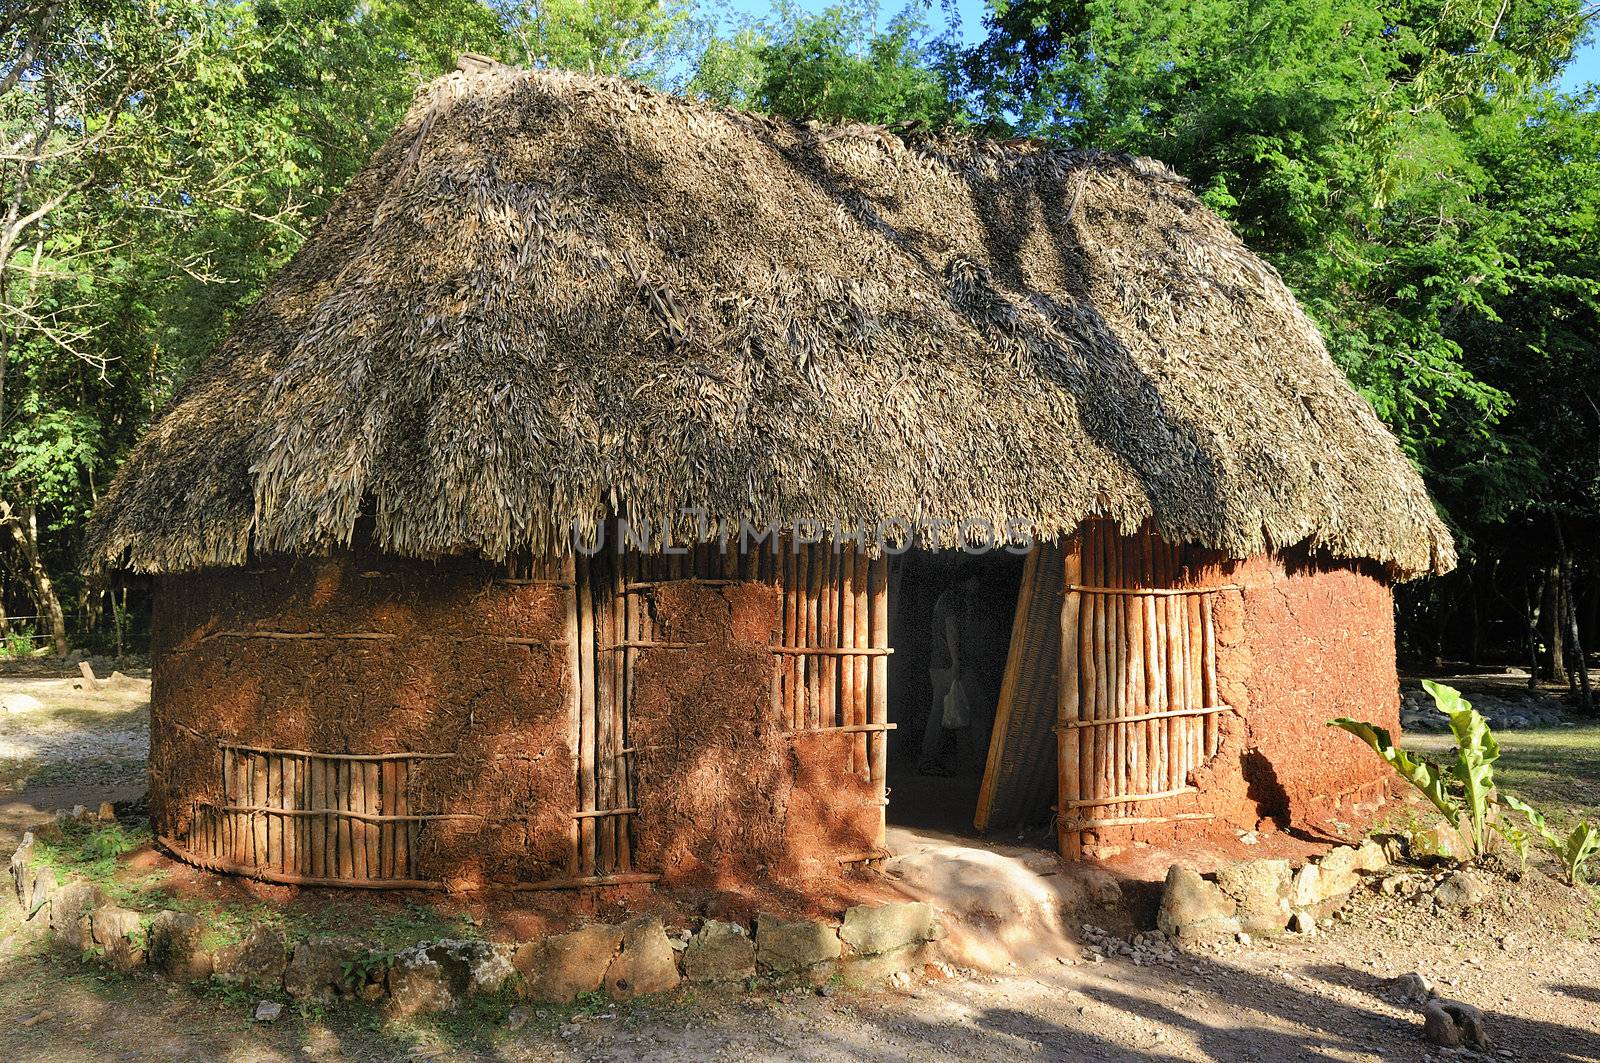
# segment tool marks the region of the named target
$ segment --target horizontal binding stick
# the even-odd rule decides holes
[[[736,585],[742,581],[734,579],[686,578],[678,580],[658,580],[630,581],[623,585],[624,592],[628,593],[648,591],[658,587],[675,583],[685,583],[702,586],[729,586]]]
[[[562,587],[569,587],[573,585],[572,581],[558,578],[517,578],[505,577],[495,579],[494,582],[505,585],[514,586],[539,585]]]
[[[1068,584],[1064,591],[1068,593],[1116,595],[1138,597],[1166,597],[1209,594],[1225,591],[1242,589],[1237,585],[1229,585],[1210,587],[1180,588],[1139,588],[1098,586],[1078,584]]]
[[[891,647],[835,647],[770,645],[766,649],[775,654],[785,654],[814,656],[840,656],[859,657],[886,656],[895,652]]]
[[[1216,814],[1208,812],[1184,813],[1162,816],[1137,817],[1129,816],[1069,821],[1068,829],[1081,830],[1105,826],[1116,826],[1185,821],[1214,819]]]
[[[386,815],[366,813],[347,809],[323,808],[289,809],[277,806],[257,805],[231,805],[224,808],[229,813],[254,816],[316,817],[325,816],[369,822],[411,822],[468,819],[484,819],[482,814],[456,813],[401,815]]]
[[[1067,729],[1071,729],[1176,717],[1200,716],[1232,711],[1231,706],[1209,706],[1211,707],[1178,709],[1099,719],[1070,721],[1062,726]]]
[[[383,632],[356,632],[336,633],[314,632],[287,632],[230,630],[211,633],[202,637],[201,642],[219,638],[255,638],[293,640],[328,639],[359,640],[392,640],[398,637],[396,634]]]
[[[573,812],[573,818],[578,819],[611,817],[632,815],[637,813],[638,809],[634,807],[602,809]]]
[[[336,887],[341,888],[443,890],[447,888],[445,883],[431,880],[396,879],[350,879],[274,871],[253,865],[200,856],[188,850],[167,835],[158,835],[157,840],[160,845],[183,861],[206,870],[232,874],[257,880],[291,885]]]
[[[237,752],[244,752],[286,756],[307,757],[328,760],[379,761],[389,760],[436,759],[455,758],[458,754],[452,753],[402,752],[397,753],[363,754],[321,753],[301,750],[260,747],[220,743],[220,748]]]
[[[621,651],[631,649],[685,649],[702,648],[710,644],[705,642],[664,642],[637,640],[627,640],[604,646],[597,647],[598,652]]]
[[[840,854],[835,859],[840,865],[866,862],[885,859],[893,854],[887,849],[875,849],[863,851]]]
[[[1145,801],[1170,798],[1199,792],[1198,788],[1186,786],[1161,792],[1112,795],[1098,798],[1068,800],[1064,803],[1066,808],[1076,808]]]
[[[861,724],[798,728],[786,732],[792,735],[826,733],[857,733],[896,730],[898,725],[894,723],[869,723]]]
[[[660,880],[661,874],[640,872],[624,872],[615,874],[541,880],[534,882],[497,884],[498,888],[513,892],[542,891],[650,883]]]

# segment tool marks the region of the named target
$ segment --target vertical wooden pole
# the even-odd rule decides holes
[[[596,808],[595,747],[596,740],[595,625],[591,588],[594,558],[584,557],[577,561],[577,599],[579,615],[580,675],[580,735],[578,751],[579,812],[593,812]],[[593,816],[580,819],[580,876],[591,876],[596,873],[595,828]]]
[[[840,647],[854,648],[855,616],[855,560],[853,547],[845,546],[840,554],[839,576],[840,628],[835,641]],[[838,668],[840,695],[840,724],[848,726],[859,724],[856,718],[855,657],[838,657]],[[856,772],[855,741],[851,739],[846,742],[845,755],[847,769],[852,773]]]
[[[783,614],[781,645],[788,646],[798,645],[799,636],[799,607],[803,574],[797,574],[797,553],[786,539],[782,545],[779,561],[782,577],[780,582]],[[791,729],[799,729],[798,713],[799,701],[797,684],[801,663],[796,654],[783,654],[779,662],[784,689],[783,701],[787,726]]]
[[[1183,707],[1182,621],[1176,606],[1179,598],[1167,594],[1160,599],[1163,606],[1163,630],[1167,680],[1167,699],[1164,709],[1178,710]],[[1181,785],[1184,777],[1183,739],[1182,720],[1170,717],[1166,720],[1168,740],[1167,789],[1175,789]],[[1171,545],[1163,542],[1161,552],[1163,570],[1162,587],[1172,587],[1176,573]]]
[[[854,586],[855,598],[852,645],[858,648],[870,647],[869,586],[869,560],[865,550],[857,550],[854,562]],[[869,697],[871,658],[859,656],[852,659],[852,668],[855,676],[856,702],[853,723],[864,724],[869,722]],[[854,759],[861,778],[870,778],[870,736],[864,732],[854,738]]]
[[[412,863],[412,854],[415,850],[411,843],[413,826],[411,822],[403,820],[396,823],[395,842],[394,873],[397,878],[416,878]],[[396,784],[393,800],[394,814],[401,816],[410,816],[409,793],[411,765],[415,762],[403,761],[397,763]]]
[[[378,824],[368,822],[366,833],[368,874],[372,879],[381,877],[382,846]],[[379,762],[367,762],[363,766],[366,776],[365,780],[368,810],[369,814],[381,814],[378,795],[380,766]]]
[[[266,866],[269,861],[267,816],[254,811],[250,816],[253,826],[252,865],[259,867]],[[257,807],[267,804],[267,757],[263,754],[250,754],[252,796],[251,805]]]
[[[1060,626],[1061,639],[1057,729],[1058,763],[1058,798],[1057,821],[1058,846],[1062,855],[1069,859],[1081,857],[1082,833],[1069,827],[1079,814],[1070,804],[1080,796],[1080,760],[1079,729],[1070,725],[1080,719],[1079,617],[1083,594],[1067,589],[1063,595]],[[1081,529],[1064,543],[1063,587],[1069,587],[1083,583],[1083,538]]]
[[[1213,614],[1214,594],[1209,594],[1204,597],[1201,607],[1204,676],[1204,703],[1207,708],[1220,706],[1220,695],[1218,691],[1214,618]],[[1208,713],[1205,718],[1205,751],[1208,758],[1216,755],[1218,748],[1218,726],[1217,713]]]
[[[839,554],[834,543],[830,540],[821,547],[824,559],[822,592],[820,602],[821,629],[819,635],[819,646],[830,648],[837,646],[837,628],[838,624],[837,601]],[[837,656],[825,654],[820,657],[821,669],[822,713],[817,726],[824,727],[835,726],[837,718]]]
[[[1094,595],[1094,615],[1097,688],[1096,695],[1097,719],[1109,719],[1113,712],[1113,693],[1115,677],[1112,673],[1109,634],[1107,630],[1108,596],[1102,593]],[[1101,725],[1094,728],[1097,768],[1097,796],[1109,797],[1115,793],[1115,768],[1112,757],[1114,737],[1109,726]],[[1098,527],[1095,586],[1104,586],[1110,578],[1111,529],[1108,521],[1101,520]]]
[[[291,874],[299,874],[299,836],[302,824],[302,817],[292,816],[283,817],[285,843],[284,870]],[[300,807],[298,796],[298,771],[301,758],[285,757],[283,763],[283,776],[281,802],[285,809],[292,811]]]
[[[596,810],[615,809],[615,761],[614,709],[616,697],[614,668],[616,637],[610,590],[616,557],[602,555],[591,585],[594,596],[597,695],[596,700],[596,740],[594,745],[596,770]],[[616,871],[615,817],[603,816],[596,819],[599,849],[598,874],[609,874]]]
[[[825,567],[826,551],[822,545],[807,545],[808,576],[806,609],[807,621],[805,647],[815,647],[821,644],[820,629],[820,597]],[[821,726],[821,682],[820,661],[816,655],[806,655],[807,679],[805,727],[814,728]]]
[[[628,649],[612,654],[615,689],[612,708],[613,747],[610,753],[614,783],[614,808],[630,807],[627,773],[628,758],[622,751],[626,746],[626,726],[630,680],[634,650]],[[627,595],[624,588],[629,562],[627,553],[619,540],[613,572],[612,588],[613,630],[618,643],[626,644],[632,637],[627,610]],[[611,817],[616,840],[617,870],[624,872],[631,870],[630,816]],[[724,554],[724,568],[733,558]]]
[[[310,874],[317,877],[327,877],[325,814],[306,818],[309,825],[308,837]],[[306,768],[308,777],[307,784],[307,797],[308,807],[315,810],[328,808],[324,778],[324,768],[326,761],[321,758],[308,758]]]
[[[1203,692],[1203,635],[1201,629],[1201,617],[1202,597],[1197,594],[1184,595],[1187,639],[1186,646],[1186,669],[1189,705],[1193,709],[1201,709],[1205,707]],[[1204,717],[1192,717],[1187,720],[1191,770],[1200,767],[1205,760],[1204,747]]]
[[[575,813],[582,808],[580,775],[582,740],[581,732],[583,715],[580,655],[581,650],[579,616],[578,562],[575,551],[562,559],[562,576],[565,583],[566,607],[563,629],[566,675],[564,691],[566,702],[568,751],[574,762],[572,808]],[[575,815],[569,823],[568,852],[568,872],[574,877],[580,876],[580,821]],[[395,876],[400,877],[400,840],[404,830],[396,830],[390,835],[395,847]],[[391,803],[396,803],[398,776],[390,778]]]
[[[1119,718],[1128,714],[1131,700],[1129,686],[1131,679],[1127,664],[1124,619],[1125,595],[1110,595],[1107,600],[1109,617],[1110,651],[1113,674],[1111,714]],[[1132,793],[1128,723],[1118,723],[1113,727],[1115,768],[1114,777],[1115,793],[1119,795]],[[1110,524],[1111,563],[1109,567],[1109,585],[1120,588],[1125,585],[1124,571],[1126,563],[1125,539],[1117,525]],[[1113,806],[1123,808],[1122,815],[1130,814],[1125,806]]]
[[[873,562],[871,568],[871,638],[874,648],[889,649],[889,557],[881,553]],[[881,849],[886,841],[886,792],[887,731],[880,729],[870,732],[870,777],[875,784],[874,794],[880,803],[875,847]],[[870,723],[881,725],[888,723],[888,672],[886,654],[877,654],[872,657]]]
[[[1077,649],[1079,660],[1079,682],[1081,693],[1080,720],[1087,722],[1095,719],[1098,713],[1097,696],[1099,684],[1094,637],[1094,610],[1097,596],[1083,591],[1079,596],[1080,610]],[[1094,726],[1078,728],[1078,754],[1080,769],[1078,800],[1088,800],[1096,796],[1098,785],[1098,766],[1095,759]],[[1098,522],[1090,520],[1080,527],[1079,536],[1082,546],[1081,578],[1084,585],[1094,586],[1098,571]],[[1078,844],[1080,849],[1085,841],[1084,832],[1078,831]]]
[[[369,877],[367,854],[367,833],[370,823],[364,820],[351,818],[352,850],[351,854],[352,874],[356,879],[365,879]],[[349,774],[349,811],[365,814],[367,804],[365,766],[361,761],[346,761]]]

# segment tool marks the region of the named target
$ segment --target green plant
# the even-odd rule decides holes
[[[1438,709],[1447,716],[1456,742],[1456,764],[1445,767],[1414,758],[1394,743],[1386,728],[1342,717],[1329,723],[1360,737],[1404,779],[1422,792],[1453,826],[1467,825],[1463,833],[1474,858],[1483,855],[1487,848],[1489,819],[1495,796],[1493,765],[1500,755],[1499,745],[1485,720],[1458,691],[1442,684],[1426,680],[1422,681]]]
[[[1548,850],[1552,852],[1561,863],[1568,882],[1574,886],[1586,881],[1585,869],[1589,860],[1600,853],[1600,833],[1586,820],[1581,820],[1563,837],[1549,826],[1543,814],[1531,805],[1512,795],[1507,794],[1502,797],[1506,804],[1524,817]]]
[[[31,625],[16,626],[0,638],[0,659],[18,659],[32,656],[34,631]]]

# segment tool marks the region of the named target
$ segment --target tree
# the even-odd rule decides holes
[[[730,37],[714,36],[705,46],[687,91],[702,98],[800,119],[849,120],[882,124],[903,123],[942,125],[960,120],[960,111],[952,97],[947,71],[954,49],[948,40],[929,39],[926,25],[908,13],[895,17],[879,30],[876,6],[869,3],[834,6],[812,15],[782,2],[768,19],[743,25]]]

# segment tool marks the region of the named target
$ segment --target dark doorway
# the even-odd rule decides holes
[[[895,652],[889,659],[889,720],[896,725],[889,742],[889,823],[976,838],[973,819],[1005,664],[1025,558],[998,550],[980,555],[912,549],[895,560],[890,579],[890,642]],[[945,696],[954,693],[955,705],[947,705]],[[961,690],[953,692],[952,672]]]

